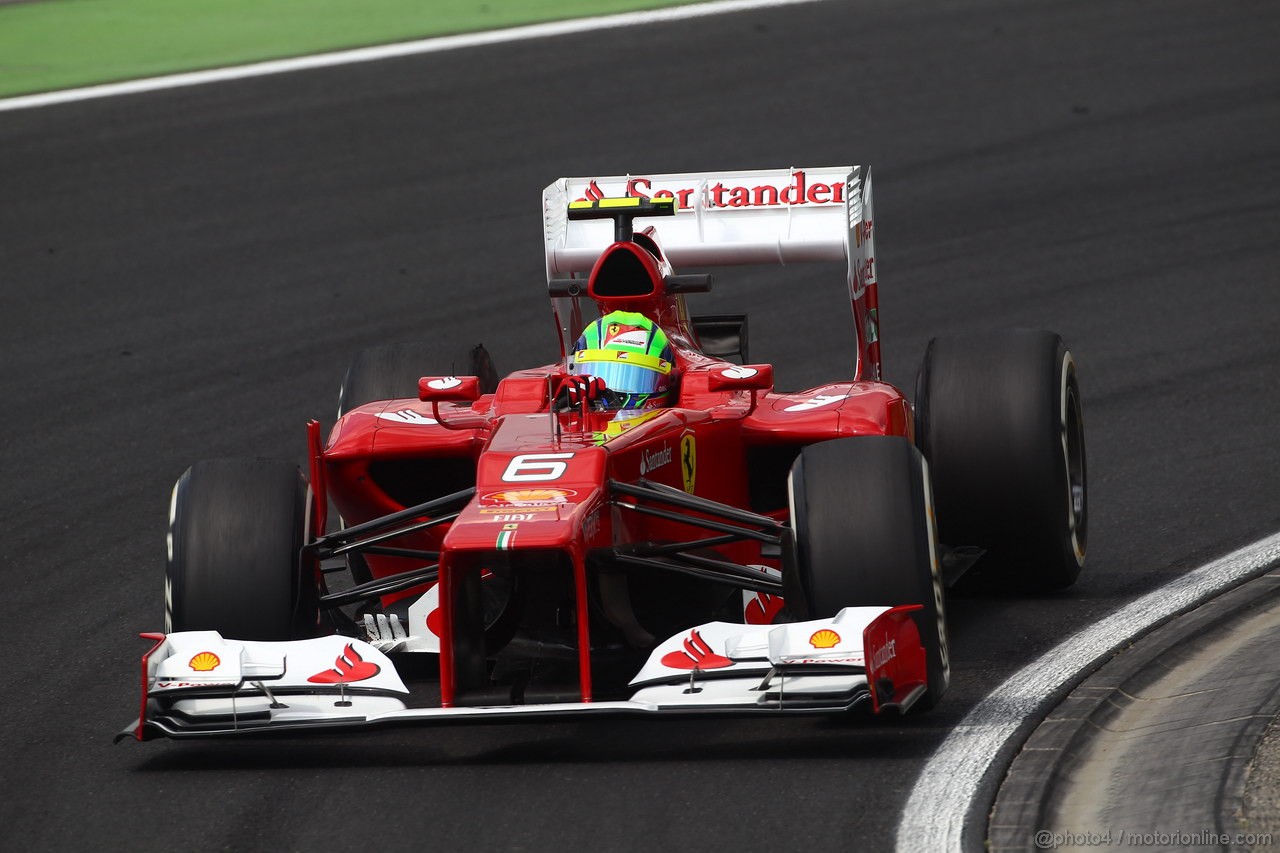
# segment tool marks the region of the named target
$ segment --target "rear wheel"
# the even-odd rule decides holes
[[[917,440],[930,465],[937,504],[939,539],[950,545],[975,545],[987,551],[975,567],[979,576],[1031,590],[1054,590],[1074,584],[1084,564],[1087,547],[1087,488],[1083,416],[1075,363],[1060,336],[1048,331],[1017,330],[931,340],[916,384]]]
[[[928,690],[915,706],[923,711],[935,706],[949,682],[949,662],[943,598],[931,525],[931,502],[928,473],[920,453],[905,439],[894,437],[860,437],[831,440],[803,448],[790,472],[791,519],[796,538],[796,581],[787,592],[788,610],[802,618],[833,617],[842,607],[917,604],[924,606],[915,616],[928,659]]]
[[[296,466],[276,459],[233,458],[198,462],[185,472],[175,486],[171,504],[166,571],[165,632],[215,630],[227,638],[246,640],[286,640],[314,635],[317,623],[317,584],[314,564],[300,558],[307,523],[305,485]]]

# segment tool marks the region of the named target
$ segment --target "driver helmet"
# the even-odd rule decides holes
[[[674,388],[674,363],[672,349],[666,335],[658,325],[640,313],[620,311],[614,311],[589,324],[576,342],[573,369],[575,374],[596,376],[603,381],[608,390],[602,398],[606,409],[640,409],[664,407],[670,404]]]

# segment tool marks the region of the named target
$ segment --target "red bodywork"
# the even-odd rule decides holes
[[[495,393],[465,404],[402,399],[363,405],[339,419],[321,450],[311,482],[326,491],[347,525],[375,519],[446,493],[474,485],[476,494],[453,522],[405,536],[409,548],[440,552],[440,610],[434,624],[441,639],[441,691],[445,708],[485,679],[470,648],[482,641],[465,613],[469,589],[491,561],[516,553],[560,562],[571,572],[574,595],[580,700],[592,700],[588,557],[592,551],[635,542],[670,542],[690,539],[691,527],[676,520],[622,511],[610,495],[608,482],[635,483],[642,478],[723,504],[787,521],[786,472],[801,446],[842,436],[895,435],[912,438],[912,409],[900,390],[873,377],[880,377],[879,347],[864,321],[877,300],[873,275],[853,306],[858,329],[858,360],[854,379],[795,393],[777,393],[760,383],[772,375],[768,365],[738,366],[702,354],[682,296],[666,289],[670,269],[651,229],[638,235],[643,242],[616,242],[599,257],[585,291],[603,313],[616,310],[638,311],[660,323],[672,343],[679,380],[678,401],[669,409],[646,411],[627,423],[616,422],[612,412],[549,412],[551,393],[565,374],[560,364],[519,371],[502,380]],[[649,279],[645,295],[611,296],[600,293],[599,284],[621,265]],[[780,566],[776,557],[762,554],[759,542],[747,540],[718,547],[722,559],[744,565]],[[371,554],[366,558],[374,578],[389,577],[422,565],[410,558]],[[426,591],[421,586],[384,597],[384,605]]]

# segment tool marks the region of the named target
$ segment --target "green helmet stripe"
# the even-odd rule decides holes
[[[651,324],[650,337],[649,345],[646,350],[647,355],[660,356],[669,345],[666,335],[660,327],[656,324]]]
[[[586,349],[600,349],[600,332],[602,324],[602,320],[598,320],[588,325],[583,334],[583,338],[585,339]]]
[[[612,322],[647,330],[648,334],[643,353],[660,357],[669,346],[669,340],[660,326],[638,312],[615,311],[605,315],[587,326],[582,335],[585,349],[603,349],[603,331]]]

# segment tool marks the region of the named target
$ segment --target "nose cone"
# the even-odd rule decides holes
[[[477,489],[475,497],[462,511],[444,540],[444,550],[500,550],[564,548],[585,540],[583,528],[588,516],[595,513],[603,497],[606,451],[593,445],[551,443],[547,415],[505,418],[477,464]]]

